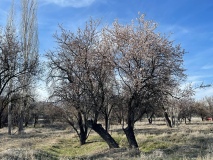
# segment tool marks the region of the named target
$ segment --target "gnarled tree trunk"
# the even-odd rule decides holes
[[[80,140],[80,144],[83,145],[86,143],[87,135],[87,131],[88,131],[86,126],[84,125],[82,117],[81,112],[78,112],[78,123],[80,131],[79,135],[78,135]]]
[[[126,134],[127,139],[129,144],[129,148],[138,148],[138,146],[135,136],[134,131],[132,126],[127,126],[127,127],[123,129],[125,134]]]
[[[90,121],[87,121],[88,126],[91,128],[103,138],[107,144],[108,144],[109,148],[119,148],[119,145],[118,144],[107,131],[103,128],[101,124],[98,124],[92,121],[93,120],[88,120]]]
[[[167,125],[171,128],[172,128],[172,124],[170,119],[169,118],[168,114],[165,110],[164,114]]]
[[[130,100],[128,105],[127,120],[127,127],[122,129],[124,130],[124,134],[125,133],[129,144],[129,148],[138,148],[138,146],[135,136],[134,131],[133,127],[134,129],[134,125],[135,121],[134,123],[135,114],[135,110],[133,109],[137,108],[135,107],[139,105],[138,104],[137,102],[139,102],[135,100],[136,95],[134,93]]]

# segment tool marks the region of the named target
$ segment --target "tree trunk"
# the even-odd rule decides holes
[[[133,128],[134,128],[134,122],[135,112],[134,108],[139,105],[138,104],[138,103],[139,102],[135,101],[135,95],[133,95],[129,102],[128,106],[127,121],[127,127],[125,128],[123,128],[125,134],[127,138],[129,144],[129,148],[138,148],[138,146],[135,136]]]
[[[29,123],[28,119],[25,119],[25,127],[27,127]]]
[[[110,134],[103,128],[101,124],[98,124],[92,121],[92,120],[88,120],[90,121],[87,121],[87,125],[91,128],[102,137],[107,144],[108,144],[109,148],[119,148],[119,146],[116,141],[112,138]]]
[[[87,133],[81,131],[79,135],[80,143],[82,145],[86,144],[87,134]]]
[[[19,121],[18,128],[18,134],[22,134],[24,130],[23,123],[24,125],[24,109],[28,108],[27,107],[27,97],[24,97],[23,103],[23,107],[21,104],[20,109]]]
[[[150,124],[152,124],[152,117],[148,118],[149,125]]]
[[[164,114],[167,125],[171,128],[172,128],[171,120],[170,120],[167,112],[165,110]]]
[[[201,116],[202,121],[204,121],[204,116]]]
[[[82,145],[86,143],[87,135],[87,127],[83,124],[83,120],[82,117],[81,112],[78,112],[78,126],[79,124],[80,131],[79,135],[78,135],[80,140],[80,144]]]
[[[23,128],[23,123],[24,117],[23,112],[22,110],[19,116],[18,129],[18,134],[22,134],[24,129]]]
[[[24,122],[25,125],[23,126],[28,127],[29,121],[30,123],[30,119],[31,117],[29,112],[30,112],[27,108],[27,111],[25,111]]]
[[[129,144],[129,148],[138,148],[138,146],[135,136],[134,131],[132,126],[127,126],[127,127],[123,129],[125,134],[126,134],[127,139]]]
[[[105,129],[108,133],[109,125],[109,119],[106,113],[105,116]]]
[[[153,119],[152,121],[152,119],[154,115],[154,111],[148,119],[149,124],[152,124]]]
[[[189,122],[190,124],[191,122],[191,118],[187,118]]]
[[[35,129],[37,122],[38,124],[38,115],[35,114],[34,117],[34,127]]]
[[[0,113],[0,130],[2,127],[2,115]]]
[[[176,124],[176,118],[173,114],[172,119],[172,125],[175,126]]]
[[[11,104],[12,106],[11,101],[8,105],[8,135],[11,135],[12,133],[11,129],[12,131],[12,115],[11,111],[12,107]]]

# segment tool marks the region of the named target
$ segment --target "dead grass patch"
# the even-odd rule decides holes
[[[5,155],[12,156],[14,153],[16,156],[31,157],[34,155],[34,159],[51,159],[68,159],[80,157],[84,159],[88,158],[99,159],[129,159],[130,155],[130,150],[126,149],[128,145],[126,138],[120,126],[113,125],[111,128],[110,132],[115,139],[119,144],[121,148],[117,150],[109,150],[107,145],[96,133],[92,132],[88,139],[86,144],[81,146],[78,141],[78,137],[66,127],[58,127],[52,126],[46,127],[40,126],[36,128],[25,128],[25,134],[21,135],[17,135],[16,129],[15,127],[12,133],[16,133],[8,137],[6,128],[0,129],[0,156]],[[130,159],[186,159],[199,159],[210,160],[213,155],[213,122],[206,122],[196,121],[186,125],[182,124],[175,128],[169,129],[162,121],[158,121],[151,125],[146,122],[142,122],[136,123],[135,130],[136,136],[141,154],[140,158],[135,157]],[[18,151],[23,152],[20,155],[16,154]]]

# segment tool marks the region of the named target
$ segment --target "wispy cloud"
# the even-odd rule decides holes
[[[70,7],[79,8],[88,6],[92,4],[95,0],[40,0],[40,2],[44,4],[44,3],[47,4],[53,4],[58,5],[62,7]]]
[[[179,35],[182,36],[182,35],[190,33],[190,30],[186,27],[180,25],[172,24],[160,24],[159,26],[159,30],[163,33],[171,33],[175,35]]]
[[[0,8],[0,18],[1,16],[0,21],[0,25],[4,25],[5,23],[6,18],[7,14],[8,13],[4,10]]]
[[[197,100],[201,100],[206,97],[212,96],[213,94],[213,89],[212,82],[205,81],[205,79],[209,79],[208,78],[212,79],[213,76],[211,75],[200,75],[196,76],[190,76],[188,77],[186,82],[181,85],[181,88],[185,88],[183,87],[189,84],[191,84],[195,92],[195,95],[193,97]],[[199,86],[207,86],[205,87],[201,87]]]
[[[212,64],[208,64],[206,65],[205,65],[201,68],[205,70],[209,69],[213,69],[213,65]]]
[[[205,75],[199,74],[201,75],[193,76],[188,76],[186,82],[186,84],[190,83],[191,84],[196,88],[200,86],[201,85],[205,85],[203,86],[207,85],[212,84],[213,75],[211,74],[206,75],[204,74]]]
[[[196,89],[196,92],[194,97],[196,98],[194,99],[201,100],[206,97],[209,97],[213,95],[213,87],[207,87],[209,88],[201,89]]]
[[[202,82],[202,80],[200,80],[204,77],[200,76],[188,76],[187,79],[187,81],[194,84],[198,84]]]

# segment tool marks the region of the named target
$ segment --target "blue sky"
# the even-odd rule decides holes
[[[173,43],[180,43],[187,53],[184,57],[184,66],[187,70],[186,73],[188,76],[187,82],[190,82],[195,85],[198,85],[202,83],[209,84],[213,83],[213,0],[135,0],[38,0],[39,5],[38,12],[39,35],[40,47],[40,53],[44,53],[48,50],[54,48],[54,40],[52,36],[58,28],[58,24],[62,24],[66,28],[75,31],[77,27],[83,26],[87,20],[91,17],[95,19],[102,19],[102,24],[111,24],[116,19],[125,24],[136,18],[139,12],[146,14],[146,19],[153,20],[158,23],[159,26],[157,30],[163,33],[169,34],[172,33],[171,40],[176,41]],[[0,26],[4,25],[7,17],[10,6],[10,0],[0,0]],[[206,96],[213,96],[213,87],[202,90],[196,90],[195,98],[200,99]],[[20,1],[15,0],[15,4]],[[42,94],[42,90],[40,90],[40,94]]]

